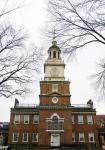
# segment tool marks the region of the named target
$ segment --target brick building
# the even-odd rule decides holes
[[[96,115],[96,119],[98,134],[99,144],[102,149],[103,150],[105,150],[105,115]]]
[[[0,146],[3,146],[7,145],[8,138],[9,124],[8,122],[0,122]]]
[[[40,81],[40,87],[39,104],[38,106],[34,105],[23,105],[18,102],[18,100],[15,100],[14,108],[11,108],[11,113],[9,133],[9,137],[8,144],[17,149],[26,149],[38,147],[62,147],[69,146],[69,148],[75,147],[82,149],[82,148],[96,150],[98,147],[98,140],[96,120],[96,111],[93,107],[93,104],[91,100],[88,101],[86,105],[77,105],[75,106],[71,104],[70,96],[70,81],[65,80],[64,73],[65,65],[63,61],[60,56],[61,51],[57,45],[56,41],[53,39],[52,45],[48,51],[48,58],[44,65],[44,71],[45,75],[44,80]]]

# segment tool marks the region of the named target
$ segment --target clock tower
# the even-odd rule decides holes
[[[44,65],[45,80],[48,81],[63,81],[65,80],[64,75],[64,71],[65,65],[62,59],[61,58],[60,54],[61,52],[60,48],[57,46],[57,42],[54,40],[53,39],[52,46],[49,48],[48,53],[48,58]]]
[[[59,47],[57,45],[57,41],[56,43],[55,38],[54,37],[52,43],[51,47],[48,50],[48,57],[44,65],[44,70],[45,76],[43,81],[40,81],[40,92],[39,99],[40,97],[39,110],[39,130],[38,128],[39,134],[39,145],[45,146],[43,145],[45,145],[53,147],[58,147],[64,144],[71,144],[72,142],[72,132],[71,109],[70,94],[69,85],[70,87],[70,82],[65,80],[64,73],[65,66],[64,62],[61,57],[61,51]]]

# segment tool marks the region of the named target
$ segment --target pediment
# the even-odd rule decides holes
[[[56,92],[52,92],[47,95],[51,96],[61,96],[63,94]]]

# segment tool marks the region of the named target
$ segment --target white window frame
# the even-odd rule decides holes
[[[29,115],[24,115],[24,124],[29,124]]]
[[[34,133],[32,134],[32,142],[38,142],[38,133]],[[35,138],[35,137],[37,137]],[[36,139],[36,140],[35,140]]]
[[[89,141],[90,142],[95,142],[94,137],[94,133],[88,133]],[[91,136],[93,139],[93,141],[90,140]]]
[[[16,132],[14,134],[13,132],[12,142],[18,142],[19,140],[19,134],[20,133]],[[16,137],[17,140],[15,140]]]
[[[74,115],[72,115],[72,124],[74,124]]]
[[[85,138],[84,133],[79,133],[79,142],[85,142]],[[81,140],[82,139],[84,140]]]
[[[93,124],[93,119],[92,115],[87,115],[87,123],[89,124]]]
[[[20,115],[15,114],[14,119],[14,124],[20,124]]]
[[[75,142],[75,133],[72,133],[72,142]]]
[[[39,115],[34,115],[33,118],[33,124],[38,124],[39,122]]]
[[[78,115],[78,124],[84,124],[84,122],[83,115]]]
[[[24,133],[23,134],[23,140],[21,141],[25,142],[28,142],[28,135],[30,135],[26,132]],[[25,137],[25,136],[26,136],[27,137]],[[25,139],[26,138],[26,141]]]
[[[52,84],[52,92],[58,92],[58,84]]]

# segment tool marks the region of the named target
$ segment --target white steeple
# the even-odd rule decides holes
[[[45,80],[54,81],[63,81],[64,79],[64,71],[65,65],[61,58],[60,53],[61,55],[61,51],[60,49],[57,45],[57,43],[55,39],[55,32],[54,30],[52,45],[48,50],[48,58],[45,63],[44,66]]]

